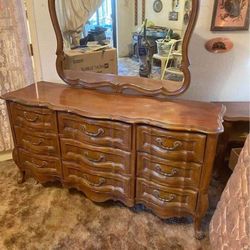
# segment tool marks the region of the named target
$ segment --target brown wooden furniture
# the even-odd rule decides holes
[[[224,116],[224,133],[220,135],[218,145],[216,156],[215,167],[216,176],[220,178],[224,176],[224,174],[228,172],[228,164],[230,153],[232,148],[236,148],[243,147],[248,134],[249,134],[250,122],[250,102],[215,102],[218,104],[224,105],[226,108],[226,112]]]
[[[34,84],[23,89],[7,94],[2,97],[6,100],[15,144],[13,156],[22,174],[22,182],[26,171],[31,172],[35,179],[42,183],[58,180],[66,187],[74,187],[84,192],[92,201],[101,202],[109,199],[118,200],[130,207],[138,203],[144,204],[156,214],[162,218],[174,216],[192,216],[194,220],[196,237],[201,238],[200,224],[208,206],[208,188],[211,176],[217,141],[217,135],[223,131],[222,123],[223,109],[221,105],[190,101],[161,101],[150,98],[107,93],[101,93],[92,90],[78,89],[66,85],[44,82],[40,82],[36,88]]]
[[[224,111],[224,106],[216,104],[180,100],[170,101],[162,98],[170,95],[175,96],[183,92],[189,87],[190,77],[188,57],[188,45],[198,12],[198,0],[192,0],[192,10],[183,43],[183,53],[182,68],[185,77],[183,86],[177,91],[169,91],[166,86],[166,81],[111,75],[63,70],[64,53],[63,48],[63,40],[55,9],[55,0],[49,0],[50,13],[57,37],[57,70],[60,77],[71,86],[45,82],[41,82],[3,96],[7,104],[15,146],[13,157],[21,172],[20,182],[24,181],[25,173],[29,172],[41,183],[58,180],[66,187],[73,187],[83,191],[92,201],[101,202],[111,199],[118,200],[131,207],[139,203],[143,204],[150,209],[161,218],[187,216],[193,216],[196,238],[202,238],[201,219],[205,214],[208,207],[208,190],[216,149],[218,133],[223,132],[222,119]],[[154,99],[148,97],[121,95],[123,91],[135,92],[150,96],[156,96],[162,99]],[[95,90],[99,89],[107,91],[102,93]]]

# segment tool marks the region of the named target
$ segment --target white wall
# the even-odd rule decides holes
[[[48,0],[33,0],[33,10],[35,14],[35,24],[37,31],[37,41],[32,41],[32,42],[37,50],[40,51],[40,58],[39,58],[41,66],[41,78],[37,80],[43,80],[55,82],[62,82],[58,75],[56,71],[55,63],[56,59],[56,39],[55,35],[49,14],[48,5]]]
[[[191,85],[189,89],[181,98],[198,100],[213,101],[217,100],[223,101],[227,100],[234,101],[250,101],[250,31],[228,32],[210,32],[210,27],[213,8],[213,1],[209,0],[201,0],[201,6],[198,21],[191,41],[190,48],[191,73],[192,75]],[[44,80],[57,82],[60,81],[55,69],[55,58],[56,42],[47,7],[47,0],[33,0],[35,7],[35,13],[38,32],[38,43],[40,51],[42,70],[42,77]],[[220,36],[229,37],[234,43],[234,48],[231,52],[224,54],[212,54],[206,51],[204,47],[205,43],[208,39]],[[124,0],[116,0],[119,1],[126,1]]]
[[[153,4],[155,0],[147,0],[146,3],[146,9],[145,16],[148,20],[153,21],[153,23],[157,26],[161,26],[170,28],[181,35],[183,27],[184,7],[184,5],[185,1],[183,0],[180,1],[179,6],[175,11],[179,12],[178,17],[178,21],[173,21],[169,20],[169,12],[172,11],[172,1],[162,1],[163,5],[163,8],[161,12],[157,13],[153,10]]]
[[[213,1],[209,0],[201,0],[201,6],[198,21],[191,40],[190,51],[191,72],[192,76],[191,85],[189,89],[181,98],[190,99],[212,101],[224,101],[228,100],[233,101],[250,101],[250,31],[215,32],[211,32],[210,28],[213,9]],[[230,52],[223,54],[217,54],[209,53],[204,47],[206,41],[215,37],[228,37],[234,42],[234,48]]]
[[[134,1],[128,0],[117,0],[117,39],[118,57],[124,57],[129,56],[129,54],[131,50],[132,37],[132,33],[134,28],[134,15],[133,11],[134,5]]]

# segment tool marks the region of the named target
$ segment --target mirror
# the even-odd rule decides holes
[[[57,38],[57,70],[59,75],[64,81],[73,86],[97,89],[109,87],[118,92],[133,90],[146,95],[179,95],[187,89],[190,83],[190,77],[188,56],[188,44],[196,21],[198,9],[198,0],[90,0],[49,0],[50,12]]]

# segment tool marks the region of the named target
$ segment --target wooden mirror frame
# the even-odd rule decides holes
[[[199,7],[199,0],[192,0],[192,8],[188,25],[183,39],[182,48],[182,57],[181,68],[184,75],[184,79],[182,87],[176,91],[172,92],[166,89],[165,85],[167,84],[168,80],[158,80],[136,76],[123,76],[108,74],[89,72],[77,71],[77,78],[74,70],[63,70],[63,62],[65,58],[63,38],[56,12],[56,0],[48,0],[50,14],[53,26],[56,34],[57,44],[57,48],[56,53],[57,57],[56,62],[56,68],[58,74],[62,80],[71,86],[90,89],[96,89],[111,88],[115,92],[121,93],[126,90],[149,96],[176,96],[185,92],[189,87],[191,79],[189,68],[190,64],[188,56],[188,48],[190,40],[192,34],[197,20]]]

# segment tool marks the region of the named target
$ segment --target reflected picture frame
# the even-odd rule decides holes
[[[249,4],[250,0],[215,0],[214,3],[213,13],[211,25],[211,31],[228,31],[249,30]]]

